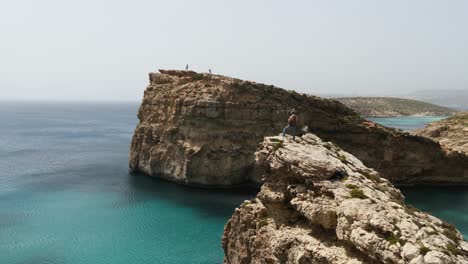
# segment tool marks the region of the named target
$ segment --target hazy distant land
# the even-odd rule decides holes
[[[425,102],[407,99],[390,97],[346,97],[344,98],[336,98],[336,99],[354,110],[362,116],[371,117],[386,117],[409,116],[448,116],[454,114],[457,110]]]

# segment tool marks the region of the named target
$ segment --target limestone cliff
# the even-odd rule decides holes
[[[428,137],[439,142],[443,146],[450,151],[458,151],[468,153],[468,112],[462,112],[455,115],[445,119],[428,124],[426,127],[415,131],[414,134],[423,136]]]
[[[368,166],[374,168],[387,178],[399,183],[427,183],[464,184],[468,182],[468,158],[464,155],[455,153],[447,154],[437,143],[425,138],[402,133],[361,119],[355,112],[337,101],[324,99],[278,88],[272,86],[216,75],[195,73],[190,71],[160,70],[160,73],[150,73],[150,83],[145,92],[138,114],[140,121],[135,130],[130,151],[130,168],[154,176],[162,177],[175,181],[188,184],[213,185],[229,185],[241,183],[253,179],[254,152],[258,144],[264,137],[279,133],[285,125],[289,111],[295,108],[299,118],[299,126],[302,131],[310,131],[324,139],[333,142],[359,158]]]
[[[225,254],[225,263],[231,264],[266,263],[340,263],[344,264],[369,263],[409,263],[413,264],[434,263],[468,263],[468,244],[454,227],[437,218],[404,204],[404,197],[388,180],[381,178],[379,173],[366,167],[354,156],[342,150],[332,143],[326,142],[311,134],[307,134],[295,142],[288,139],[284,141],[279,137],[270,137],[265,139],[256,154],[256,164],[263,171],[264,183],[256,199],[245,202],[237,209],[225,227],[222,243]]]

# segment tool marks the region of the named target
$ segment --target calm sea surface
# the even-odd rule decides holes
[[[0,264],[78,263],[82,264],[177,263],[221,263],[223,258],[221,246],[221,237],[224,225],[233,212],[234,208],[244,200],[252,197],[254,193],[241,190],[212,190],[189,188],[139,175],[128,175],[128,154],[131,137],[137,121],[136,114],[138,104],[101,105],[85,104],[40,105],[14,104],[9,103],[0,105]]]
[[[137,122],[136,113],[138,104],[34,104],[1,102],[0,110],[0,264],[78,263],[82,264],[133,263],[222,263],[223,254],[220,243],[224,225],[237,205],[255,194],[251,190],[210,190],[185,187],[139,175],[130,175],[127,168],[129,146],[133,130]],[[403,190],[409,202],[455,224],[468,236],[468,191],[463,188],[409,188]]]

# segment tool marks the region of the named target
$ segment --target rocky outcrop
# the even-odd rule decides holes
[[[156,176],[187,184],[214,185],[231,185],[251,180],[258,181],[252,172],[254,167],[254,153],[258,144],[266,136],[275,135],[284,128],[290,110],[295,109],[298,114],[300,130],[314,133],[326,140],[333,142],[362,160],[366,165],[379,171],[385,177],[399,183],[425,183],[464,184],[468,182],[468,160],[465,156],[454,153],[448,154],[436,143],[431,140],[407,134],[372,123],[360,118],[355,112],[337,101],[324,99],[257,83],[216,75],[195,73],[190,71],[160,70],[160,73],[150,73],[150,83],[145,92],[138,114],[140,121],[135,130],[130,151],[130,168],[152,176]]]
[[[455,115],[445,119],[439,121],[433,122],[429,124],[424,128],[414,131],[414,134],[422,136],[428,137],[438,142],[445,148],[450,151],[457,151],[462,152],[468,154],[468,112],[462,112]]]
[[[403,196],[389,181],[381,177],[379,173],[366,167],[354,156],[342,150],[332,143],[326,142],[311,134],[307,134],[295,142],[288,139],[284,141],[279,137],[267,137],[256,153],[256,162],[259,169],[263,171],[264,183],[256,199],[245,202],[237,209],[225,227],[222,243],[225,254],[225,263],[231,264],[244,263],[341,263],[345,264],[358,263],[468,263],[468,244],[454,227],[426,213],[405,205]]]
[[[457,112],[456,110],[449,108],[425,102],[407,99],[390,97],[347,97],[345,98],[336,98],[336,99],[357,112],[362,116],[371,117],[387,117],[410,116],[448,116]]]

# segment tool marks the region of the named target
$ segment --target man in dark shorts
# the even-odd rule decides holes
[[[288,119],[288,124],[283,130],[283,139],[285,136],[285,134],[288,129],[290,129],[292,130],[293,140],[295,140],[296,131],[297,125],[297,116],[296,116],[294,111],[292,111]]]

